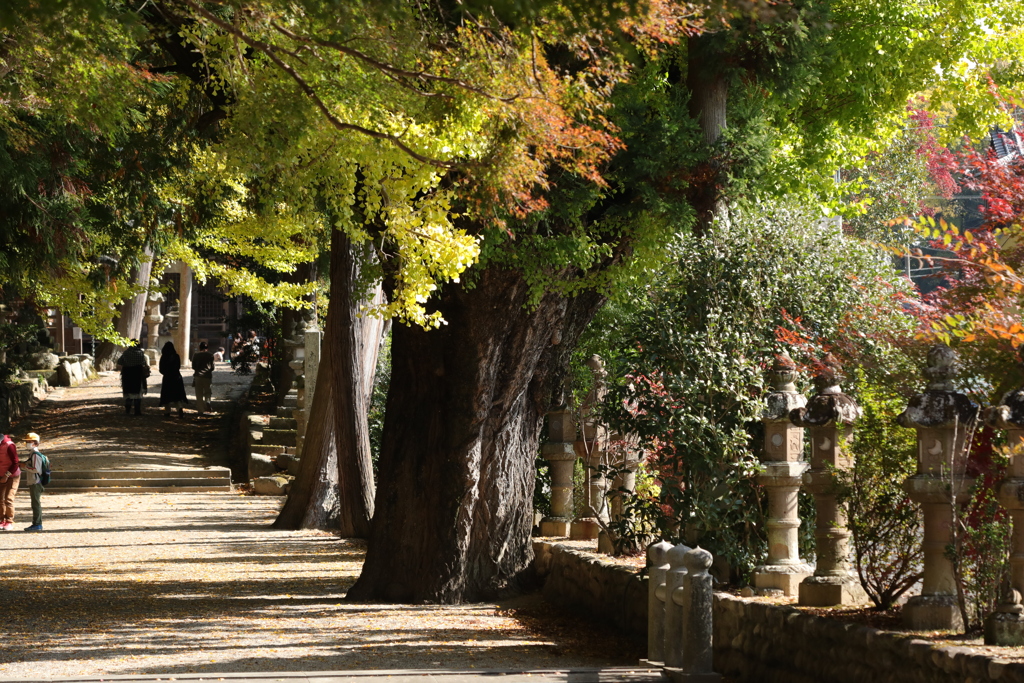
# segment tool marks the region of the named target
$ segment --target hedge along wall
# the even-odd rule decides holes
[[[742,683],[982,683],[1024,683],[1024,665],[977,653],[972,648],[940,646],[908,634],[883,631],[866,626],[814,616],[790,606],[760,602],[716,592],[713,621],[714,625],[715,670]],[[647,578],[638,576],[629,568],[607,562],[594,555],[546,541],[534,541],[535,569],[544,580],[544,595],[548,602],[590,615],[638,637],[647,638]]]

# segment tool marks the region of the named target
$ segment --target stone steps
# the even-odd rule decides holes
[[[260,441],[261,445],[278,445],[292,447],[296,446],[297,432],[293,429],[289,430],[283,429],[273,429],[265,428],[262,432],[262,437]]]
[[[135,493],[228,492],[232,490],[229,469],[224,467],[211,467],[202,469],[130,470],[100,470],[52,471],[50,484],[46,488],[46,493],[96,492],[101,491],[105,492],[118,491]],[[28,487],[19,487],[19,493],[28,491]]]
[[[274,430],[297,430],[298,422],[295,418],[281,417],[271,417],[269,421],[268,428]]]

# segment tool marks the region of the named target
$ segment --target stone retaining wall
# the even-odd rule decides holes
[[[638,576],[632,568],[613,564],[592,553],[582,552],[569,547],[546,541],[533,541],[535,555],[535,569],[544,582],[543,593],[548,602],[592,616],[638,638],[646,638],[647,622],[647,578]]]
[[[786,605],[778,605],[740,598],[726,593],[715,594],[714,621],[715,670],[741,683],[966,683],[1024,683],[1024,663],[1013,663],[973,652],[972,648],[940,646],[914,636],[818,617]],[[551,603],[590,615],[638,637],[647,638],[647,580],[638,576],[634,570],[602,560],[599,556],[547,541],[534,541],[535,569],[544,582],[544,597]]]
[[[714,618],[715,670],[738,681],[773,683],[938,683],[1024,682],[1024,664],[1010,663],[975,652],[965,647],[943,647],[913,636],[815,616],[788,606],[760,603],[721,593],[716,595]]]
[[[8,383],[0,383],[0,432],[6,432],[10,429],[11,425],[27,414],[40,397],[40,392],[44,397],[46,383],[34,379],[26,381]]]

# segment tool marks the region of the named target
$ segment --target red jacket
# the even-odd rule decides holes
[[[4,435],[2,441],[0,441],[0,478],[7,474],[13,477],[18,477],[20,474],[20,469],[16,446],[8,435]]]

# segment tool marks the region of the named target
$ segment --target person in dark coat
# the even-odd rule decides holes
[[[125,413],[130,415],[134,407],[134,415],[141,415],[141,406],[143,395],[147,392],[146,379],[150,375],[149,362],[141,346],[141,340],[135,340],[134,345],[126,350],[117,361],[121,375],[121,386],[125,404]]]
[[[184,417],[183,409],[187,401],[183,379],[180,372],[181,362],[180,356],[176,351],[172,342],[168,341],[163,347],[159,364],[159,371],[163,377],[160,396],[160,406],[164,408],[165,416],[169,416],[172,407],[176,407],[179,417]]]

